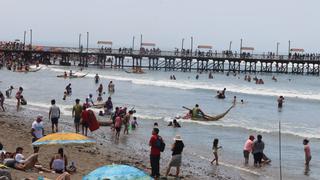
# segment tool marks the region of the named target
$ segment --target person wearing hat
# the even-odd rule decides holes
[[[32,142],[34,142],[39,139],[43,137],[44,135],[44,126],[42,121],[43,117],[42,115],[38,115],[36,120],[32,123],[32,126],[31,133],[33,137],[32,140]]]
[[[244,146],[243,154],[244,154],[245,161],[245,165],[248,165],[249,159],[249,155],[252,151],[253,143],[254,139],[255,139],[253,135],[250,135]]]
[[[166,172],[166,175],[167,177],[170,171],[171,167],[176,167],[176,177],[178,177],[179,176],[180,168],[182,160],[182,153],[184,146],[183,140],[180,135],[176,135],[174,139],[173,138],[174,142],[172,145],[172,149],[171,147],[172,153],[172,157],[170,161]]]

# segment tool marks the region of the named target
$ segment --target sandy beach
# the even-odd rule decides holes
[[[91,171],[101,166],[111,164],[126,164],[131,165],[143,170],[148,174],[150,170],[150,164],[148,158],[148,154],[144,152],[140,154],[135,153],[129,149],[124,149],[102,142],[97,141],[96,145],[63,146],[68,159],[69,163],[74,162],[77,168],[77,172],[71,175],[71,179],[79,180]],[[10,106],[6,106],[6,112],[1,112],[0,117],[0,142],[4,145],[4,149],[9,152],[14,152],[17,146],[25,148],[23,153],[26,157],[32,154],[33,150],[31,143],[30,125],[33,121],[32,116],[36,114],[36,112],[25,109],[21,112],[17,113],[14,112],[14,107]],[[13,179],[21,179],[25,178],[36,179],[40,176],[50,179],[55,179],[58,175],[58,174],[42,172],[34,168],[30,171],[25,172],[9,168],[8,170],[11,174]],[[40,148],[39,157],[39,163],[45,168],[49,168],[49,163],[51,158],[57,151],[60,146],[47,146]],[[186,170],[182,169],[181,179],[230,179],[225,176],[213,174],[211,174],[206,177],[200,177],[190,169],[195,168],[195,167],[191,166]],[[47,125],[45,134],[51,132],[51,130]],[[165,165],[161,169],[161,173],[165,174]],[[172,177],[168,177],[170,178],[175,179]]]

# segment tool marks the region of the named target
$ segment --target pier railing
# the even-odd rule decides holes
[[[228,53],[227,51],[223,52],[201,51],[197,50],[190,52],[178,50],[172,51],[161,51],[143,50],[145,51],[137,50],[133,50],[130,48],[112,49],[108,48],[104,49],[100,48],[91,48],[65,47],[41,46],[33,46],[32,51],[33,53],[37,53],[46,52],[54,54],[65,53],[69,53],[74,54],[79,53],[86,54],[84,53],[93,54],[101,54],[109,56],[139,56],[143,57],[166,58],[195,59],[224,59],[243,60],[243,59],[256,61],[261,60],[268,60],[283,61],[287,60],[316,61],[320,61],[320,54],[305,56],[307,55],[284,55],[262,54],[258,54],[242,53],[242,54],[231,52]],[[12,49],[0,47],[0,51],[14,51],[19,52],[26,51],[30,51],[30,48],[22,49]]]

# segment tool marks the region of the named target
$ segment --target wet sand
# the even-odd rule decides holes
[[[73,179],[79,180],[91,171],[101,166],[114,163],[115,164],[126,164],[138,167],[148,173],[150,172],[150,167],[148,157],[148,152],[137,153],[129,148],[122,148],[115,145],[111,142],[97,140],[97,144],[92,146],[87,145],[85,146],[81,145],[73,146],[64,146],[65,153],[68,157],[69,163],[74,162],[77,167],[77,172],[70,177]],[[33,117],[38,113],[34,111],[30,111],[25,108],[20,112],[16,114],[14,107],[6,106],[8,112],[0,112],[0,142],[4,145],[4,149],[9,152],[15,152],[16,147],[20,146],[24,148],[24,152],[23,153],[27,158],[33,151],[31,144],[31,136],[30,132],[31,124],[33,121]],[[181,174],[183,179],[239,179],[237,178],[232,178],[219,174],[209,174],[205,176],[196,173],[196,168],[188,163],[188,168],[182,167],[182,172]],[[30,178],[37,179],[38,176],[42,176],[51,179],[55,179],[58,175],[56,174],[39,172],[39,171],[35,169],[25,172],[12,169],[8,169],[11,173],[14,179]],[[45,168],[49,168],[49,162],[53,154],[57,152],[57,149],[61,146],[48,146],[46,147],[41,147],[39,154],[39,161]],[[166,169],[165,168],[166,161],[162,160],[161,165],[161,173],[164,174]],[[51,127],[47,121],[46,126],[45,134],[51,133]],[[200,166],[197,169],[202,169]],[[64,123],[63,126],[67,126]],[[173,175],[174,171],[171,172]]]

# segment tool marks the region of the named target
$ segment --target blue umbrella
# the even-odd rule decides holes
[[[153,178],[148,175],[144,172],[132,166],[124,165],[106,165],[108,166],[103,166],[89,173],[89,174],[82,178],[82,180],[153,180]]]

